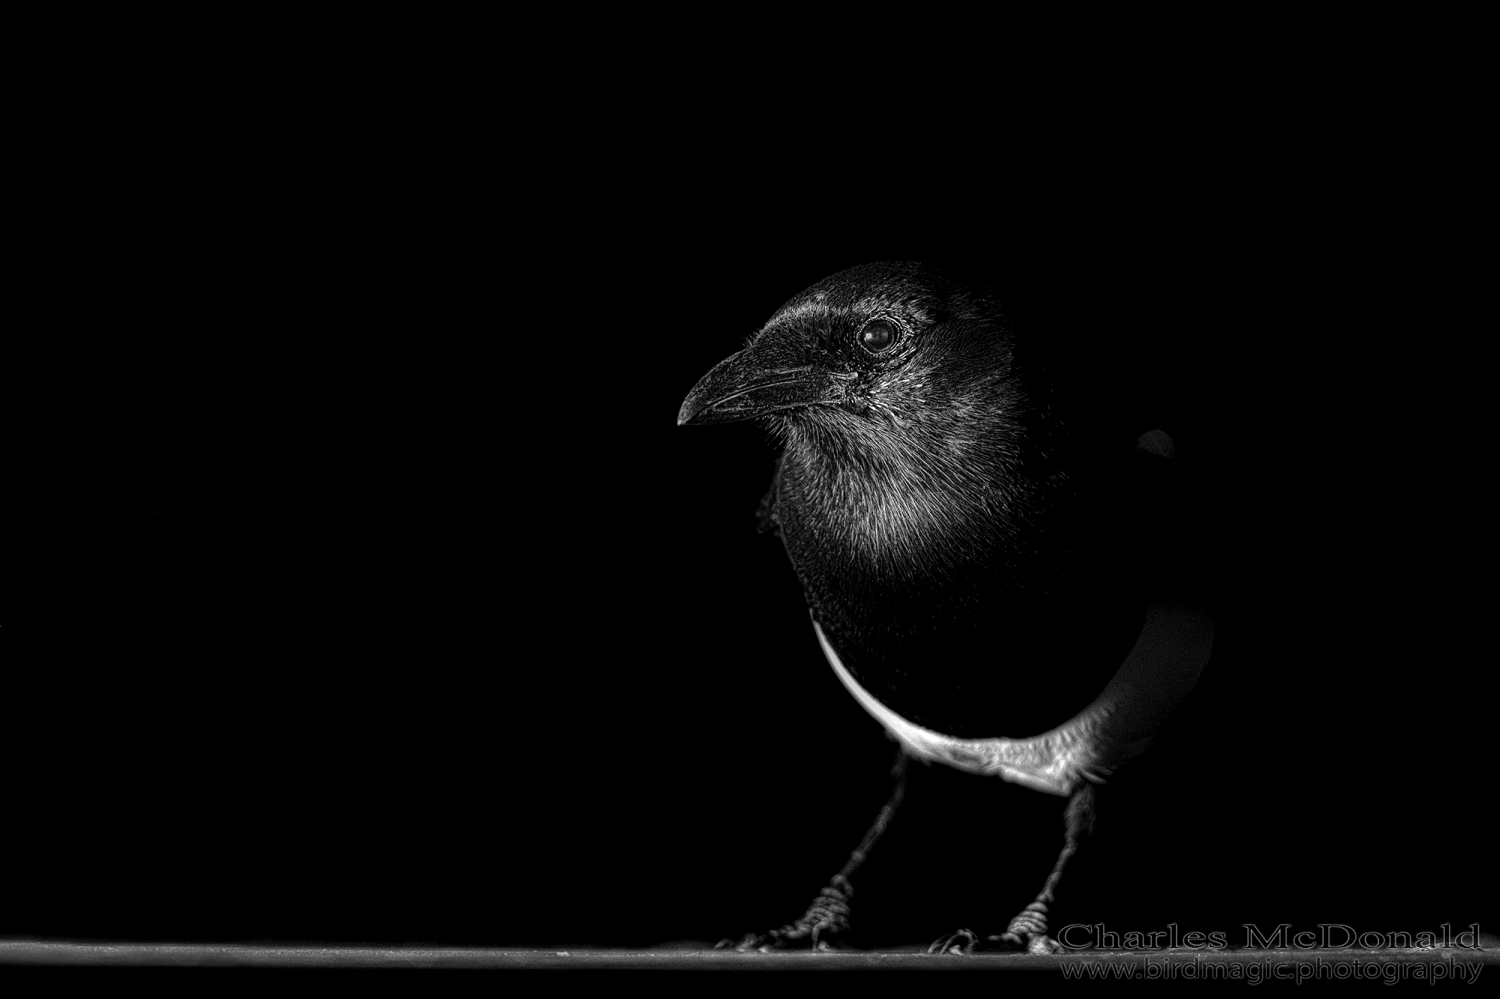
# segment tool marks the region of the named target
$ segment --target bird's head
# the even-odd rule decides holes
[[[958,285],[940,270],[922,264],[895,262],[858,266],[823,279],[789,301],[750,339],[745,349],[720,363],[698,382],[681,407],[678,424],[709,424],[765,417],[794,423],[831,422],[858,434],[860,425],[849,418],[895,426],[937,419],[1000,391],[1011,363],[1011,345],[992,294]]]
[[[1015,340],[1003,322],[995,296],[983,287],[962,283],[937,267],[893,261],[856,267],[824,279],[788,301],[740,351],[715,366],[692,390],[679,411],[678,424],[705,424],[764,418],[787,443],[785,472],[800,482],[805,503],[842,505],[845,522],[866,522],[865,536],[878,540],[932,534],[932,528],[983,519],[1014,505],[1015,489],[1048,434],[1038,432],[1039,384],[1017,370]]]

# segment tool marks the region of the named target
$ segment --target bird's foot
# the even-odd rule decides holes
[[[960,955],[973,952],[979,945],[980,941],[978,936],[973,931],[966,929],[960,929],[952,933],[937,939],[928,947],[928,953]]]
[[[1047,905],[1040,901],[1035,901],[1013,919],[1005,932],[997,937],[1002,946],[1032,954],[1058,954],[1063,952],[1061,945],[1047,935]]]
[[[1041,902],[1034,902],[1013,919],[1004,933],[989,936],[982,939],[970,929],[960,929],[933,942],[928,949],[928,953],[961,955],[982,951],[1018,951],[1036,955],[1058,954],[1063,952],[1061,945],[1047,935],[1047,906]]]
[[[806,948],[816,951],[832,951],[836,942],[850,934],[849,902],[853,888],[846,877],[838,875],[820,893],[799,920],[764,934],[749,933],[737,942],[727,938],[716,943],[716,949],[732,949],[742,952],[755,951],[766,952],[799,948]]]

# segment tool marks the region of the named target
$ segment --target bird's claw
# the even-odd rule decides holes
[[[832,940],[846,935],[850,932],[849,913],[849,899],[852,894],[852,887],[846,877],[838,875],[819,895],[800,919],[795,922],[764,934],[748,933],[736,944],[729,938],[720,941],[714,949],[726,949],[730,947],[739,952],[757,951],[762,953],[804,947],[821,952],[833,950]]]
[[[1010,932],[988,936],[982,940],[972,930],[960,929],[951,934],[939,938],[929,946],[928,953],[961,955],[990,950],[1005,951],[1019,951],[1035,955],[1061,954],[1064,949],[1055,941],[1044,934],[1018,934]]]
[[[1019,951],[1034,955],[1050,955],[1063,953],[1064,948],[1047,935],[1047,904],[1036,900],[1013,919],[1004,933],[988,936],[982,945],[977,935],[968,929],[961,929],[934,942],[928,949],[929,953],[950,954],[966,954],[981,949]]]
[[[937,939],[928,947],[928,953],[960,955],[971,952],[977,946],[979,939],[973,931],[966,929],[960,929],[952,933]]]
[[[1042,933],[1032,933],[1021,935],[1008,932],[989,939],[999,942],[1007,948],[1022,951],[1034,955],[1051,955],[1064,953],[1064,948],[1053,939]]]
[[[835,949],[829,940],[847,931],[847,924],[841,926],[831,921],[819,921],[811,924],[800,922],[761,934],[748,933],[737,942],[730,938],[719,940],[714,949],[731,949],[743,953],[753,952],[768,953],[775,951],[804,948],[819,952],[828,952]]]
[[[732,950],[743,952],[757,949],[760,945],[762,940],[766,939],[765,935],[753,933],[748,933],[737,941],[734,937],[721,938],[714,946],[714,950]]]
[[[1061,945],[1047,935],[1048,925],[1047,921],[1048,909],[1046,903],[1039,900],[1032,903],[1012,920],[1005,933],[991,938],[1012,949],[1023,950],[1028,954],[1039,955],[1058,954],[1063,952]]]

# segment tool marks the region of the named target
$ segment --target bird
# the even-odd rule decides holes
[[[903,800],[907,760],[936,763],[1065,798],[1063,848],[1040,892],[998,935],[960,929],[935,940],[932,950],[958,954],[991,947],[1057,954],[1046,920],[1065,866],[1094,824],[1095,785],[1138,754],[1194,685],[1212,652],[1214,623],[1172,537],[1174,441],[1158,427],[1102,434],[1078,405],[1087,388],[1066,380],[1071,344],[1055,331],[1019,327],[1006,315],[992,277],[952,265],[894,261],[856,266],[825,278],[788,300],[740,350],[714,366],[689,392],[677,415],[679,427],[752,420],[768,425],[781,448],[771,486],[757,512],[759,528],[780,537],[807,600],[814,639],[843,686],[899,745],[891,796],[846,864],[797,921],[739,941],[739,949],[824,948],[851,937],[851,881]]]

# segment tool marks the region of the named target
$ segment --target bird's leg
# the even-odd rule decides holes
[[[1053,954],[1061,952],[1061,946],[1047,936],[1047,913],[1067,862],[1077,850],[1083,836],[1092,830],[1095,815],[1093,786],[1087,783],[1072,795],[1065,811],[1065,843],[1053,869],[1036,899],[1012,920],[1004,933],[987,937],[989,943],[1034,954]],[[971,930],[961,929],[933,943],[928,952],[961,953],[978,945],[979,939]]]
[[[1046,935],[1048,906],[1054,901],[1054,894],[1067,862],[1076,851],[1083,836],[1092,830],[1095,815],[1093,785],[1086,783],[1071,797],[1065,813],[1065,843],[1053,869],[1036,899],[1011,921],[1005,933],[999,935],[999,941],[1017,949],[1024,948],[1028,953],[1039,954],[1060,953],[1061,946]]]
[[[884,832],[904,796],[907,760],[904,750],[898,749],[897,758],[891,772],[894,782],[890,797],[844,866],[821,891],[803,915],[796,921],[766,934],[747,934],[734,948],[741,951],[778,949],[796,945],[805,940],[812,949],[827,950],[829,939],[850,932],[849,905],[853,891],[850,879],[862,865],[875,844]],[[717,947],[725,947],[731,942],[724,939]]]

